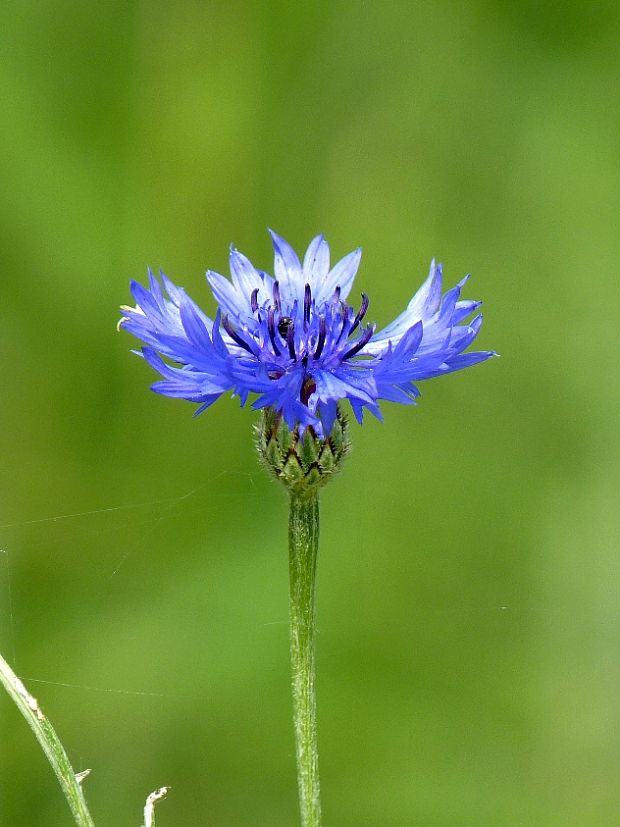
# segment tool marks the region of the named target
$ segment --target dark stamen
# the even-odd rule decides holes
[[[302,403],[307,406],[310,397],[316,390],[316,383],[312,376],[308,376],[304,381],[301,389],[300,398]]]
[[[279,312],[281,311],[281,299],[280,295],[279,282],[276,280],[273,285],[273,298],[276,310]]]
[[[349,313],[349,308],[341,302],[342,324],[341,329],[336,341],[335,345],[339,344],[342,338],[345,331],[349,329],[348,325]]]
[[[256,288],[252,291],[250,300],[252,312],[255,313],[258,309],[257,296],[260,288]]]
[[[226,331],[235,342],[243,348],[247,350],[248,352],[253,353],[253,351],[249,344],[241,337],[233,327],[229,320],[227,316],[224,316],[222,320],[222,325]]]
[[[337,286],[334,292],[331,300],[333,304],[337,304],[340,300],[341,288],[340,286]]]
[[[288,328],[286,333],[286,337],[290,358],[296,361],[296,354],[294,344],[294,325],[292,321]]]
[[[353,347],[350,348],[341,358],[342,361],[352,357],[360,351],[368,342],[374,333],[375,329],[375,325],[372,324],[367,326],[363,334]]]
[[[360,307],[356,315],[348,335],[350,336],[356,329],[360,323],[363,319],[367,311],[369,304],[369,300],[368,296],[364,293],[362,293],[362,302]]]
[[[304,293],[304,330],[306,330],[309,323],[310,318],[311,298],[311,290],[310,285],[306,283]]]
[[[321,316],[319,323],[319,334],[317,344],[313,356],[316,361],[320,356],[324,346],[326,338],[326,321],[324,316]]]
[[[270,339],[274,352],[276,356],[280,356],[281,353],[276,342],[276,334],[274,318],[274,309],[269,307],[268,313],[267,326]]]

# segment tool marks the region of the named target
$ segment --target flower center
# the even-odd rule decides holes
[[[371,339],[376,326],[362,324],[369,306],[368,296],[364,293],[357,312],[341,299],[341,289],[338,285],[329,299],[316,303],[309,283],[304,285],[303,300],[283,301],[279,281],[274,281],[272,289],[272,296],[260,303],[260,289],[255,287],[250,297],[251,318],[246,325],[233,326],[229,318],[223,317],[222,325],[233,341],[257,359],[268,366],[267,376],[275,382],[286,374],[302,368],[300,399],[306,406],[317,387],[313,372],[319,366],[331,370],[358,354]]]

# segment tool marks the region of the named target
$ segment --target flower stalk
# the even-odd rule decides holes
[[[289,548],[289,604],[292,692],[298,786],[302,827],[321,827],[321,816],[317,741],[315,676],[315,605],[316,573],[319,537],[319,491],[339,470],[350,447],[347,418],[338,409],[330,435],[319,437],[312,428],[290,430],[284,418],[273,409],[267,408],[255,428],[257,452],[263,465],[288,491],[290,505],[288,530]]]
[[[0,656],[0,681],[30,726],[54,771],[73,815],[76,824],[80,827],[94,827],[94,823],[88,809],[81,786],[81,782],[88,771],[76,775],[72,767],[66,752],[51,723],[41,709],[36,699],[28,691],[6,661]]]
[[[321,815],[317,739],[315,675],[315,592],[319,531],[319,501],[317,492],[313,491],[309,496],[304,497],[294,493],[290,494],[289,537],[289,588],[290,643],[293,707],[298,787],[302,827],[321,827]]]

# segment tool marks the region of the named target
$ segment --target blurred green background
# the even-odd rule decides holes
[[[472,271],[466,297],[485,299],[486,319],[478,344],[501,351],[502,359],[424,385],[418,409],[385,404],[385,422],[352,426],[354,446],[344,473],[323,493],[319,593],[319,730],[325,824],[334,827],[591,827],[618,824],[619,805],[618,378],[619,145],[618,48],[620,13],[616,3],[453,2],[421,3],[80,2],[11,0],[3,5],[0,74],[3,403],[0,466],[0,647],[56,724],[77,769],[93,768],[85,789],[98,827],[138,825],[145,794],[164,783],[174,788],[157,817],[160,827],[290,827],[298,822],[287,665],[286,498],[255,463],[251,433],[254,415],[226,398],[196,420],[190,405],[151,394],[152,371],[129,352],[134,340],[113,330],[131,278],[144,279],[147,264],[163,268],[212,314],[215,308],[202,274],[209,267],[226,273],[230,241],[268,271],[273,263],[267,225],[302,251],[316,232],[326,233],[335,259],[361,244],[365,252],[355,289],[371,294],[371,317],[384,326],[403,308],[438,256],[450,285]],[[31,734],[7,697],[0,697],[0,823],[7,827],[70,825],[67,807]]]

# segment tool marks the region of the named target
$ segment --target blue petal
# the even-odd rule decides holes
[[[223,276],[213,271],[208,270],[206,274],[206,277],[218,305],[223,310],[225,314],[230,316],[235,320],[247,314],[246,302],[239,294],[231,282]],[[249,297],[248,295],[247,303],[249,306]]]
[[[131,281],[130,286],[131,293],[138,307],[147,315],[152,315],[159,319],[163,318],[161,309],[153,295],[142,285],[136,281]]]
[[[408,307],[409,310],[419,312],[422,318],[426,317],[434,312],[437,308],[441,297],[442,287],[442,265],[436,263],[434,258],[431,262],[429,272],[427,279],[418,292],[415,294]]]
[[[218,310],[213,324],[212,333],[212,341],[217,352],[222,356],[229,356],[228,351],[220,333],[221,311]]]
[[[178,306],[184,295],[184,291],[180,288],[173,284],[163,271],[160,269],[160,275],[165,290],[172,302]]]
[[[393,351],[394,357],[400,359],[404,357],[410,360],[418,348],[423,337],[424,333],[424,326],[422,322],[418,320],[404,335]]]
[[[274,271],[275,277],[279,282],[281,296],[285,304],[294,302],[295,298],[302,299],[304,287],[300,263],[296,253],[288,243],[273,231],[269,229],[274,249]]]
[[[420,371],[419,379],[428,379],[436,377],[472,366],[497,355],[494,351],[482,351],[480,352],[472,352],[459,355],[435,367],[428,366],[428,370]]]
[[[419,392],[416,394],[413,389],[417,390],[414,385],[410,385],[402,384],[394,385],[387,382],[378,382],[379,394],[379,398],[401,404],[416,405],[416,398]]]
[[[340,299],[344,301],[348,297],[358,270],[361,258],[362,250],[358,248],[340,260],[317,288],[316,300],[317,304],[321,302],[329,300],[332,296],[336,288],[340,286]]]
[[[455,325],[462,321],[479,307],[481,306],[482,302],[478,301],[457,301],[455,307],[451,322],[451,324]]]
[[[233,285],[234,285],[239,295],[244,297],[249,308],[250,298],[254,289],[261,289],[264,285],[263,280],[248,258],[238,251],[231,244],[229,259],[229,263]]]
[[[194,412],[193,417],[197,416],[210,407],[213,403],[217,401],[222,394],[214,394],[209,396],[205,402]]]
[[[473,352],[462,354],[450,360],[449,365],[449,372],[451,372],[475,365],[490,358],[499,355],[493,351],[482,351],[480,352]]]
[[[441,265],[437,265],[433,258],[428,277],[410,301],[406,309],[390,324],[374,336],[371,345],[380,345],[385,343],[389,340],[396,343],[405,332],[419,320],[429,320],[438,310],[441,297],[442,281],[442,272]],[[377,352],[376,348],[371,352]],[[371,351],[370,345],[367,350]]]
[[[325,370],[318,370],[313,375],[317,388],[316,392],[321,400],[338,400],[346,398],[350,399],[354,398],[366,403],[374,403],[376,398],[374,381],[372,388],[373,393],[371,393],[368,387],[363,387],[350,380],[352,378],[346,375],[343,371],[338,371],[341,375]]]
[[[333,400],[327,400],[320,403],[319,411],[324,434],[328,436],[331,432],[336,419],[338,410],[337,401]]]
[[[467,348],[474,340],[478,334],[483,320],[482,314],[479,314],[470,324],[468,327],[456,327],[452,328],[449,343],[450,349],[454,352],[459,353]]]
[[[327,276],[329,269],[330,256],[329,247],[323,235],[318,235],[313,239],[308,247],[304,258],[303,267],[303,274],[304,282],[309,284],[316,301],[316,294],[318,289]]]
[[[186,334],[189,341],[197,348],[204,350],[206,345],[211,345],[209,333],[202,320],[191,303],[183,303],[180,308],[180,317]]]
[[[160,307],[164,305],[164,299],[160,284],[150,268],[148,268],[148,274],[150,289],[153,296],[155,300]]]

